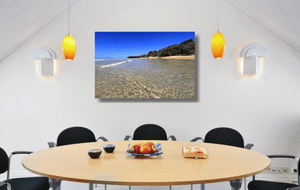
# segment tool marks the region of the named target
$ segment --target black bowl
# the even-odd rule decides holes
[[[92,158],[97,158],[101,155],[102,151],[101,149],[92,149],[88,151],[89,156]]]
[[[112,153],[114,151],[115,147],[115,145],[113,144],[107,144],[103,146],[104,149],[106,153]]]

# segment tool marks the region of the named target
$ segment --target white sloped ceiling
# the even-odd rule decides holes
[[[67,9],[68,5],[68,0],[0,0],[0,62],[7,56],[20,46],[25,42],[37,32],[46,25],[63,11]],[[77,0],[70,0],[69,3],[70,5]]]
[[[1,61],[25,42],[37,32],[68,7],[68,0],[0,0],[0,61]],[[300,0],[227,0],[230,2],[275,34],[286,42],[300,53],[300,38],[298,35],[300,32],[300,7]],[[73,4],[76,0],[70,0],[69,5]]]
[[[262,25],[268,29],[286,42],[296,50],[300,53],[300,39],[299,35],[300,31],[300,0],[228,0],[251,17],[257,21]]]

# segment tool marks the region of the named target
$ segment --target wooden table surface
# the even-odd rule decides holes
[[[216,144],[179,141],[151,141],[155,143],[161,143],[163,154],[158,156],[152,157],[137,158],[125,155],[128,145],[135,141],[112,141],[106,142],[85,143],[46,149],[30,154],[23,159],[23,166],[28,170],[34,173],[51,178],[79,182],[105,184],[147,186],[181,185],[194,184],[199,184],[226,181],[247,177],[257,174],[269,168],[270,164],[270,160],[267,156],[251,150]],[[209,149],[209,159],[204,159],[183,158],[182,154],[182,146],[186,146],[189,144],[198,144]],[[103,150],[101,156],[97,159],[91,159],[86,151],[97,148],[103,149],[104,144],[115,144],[117,149],[112,153],[107,153]]]

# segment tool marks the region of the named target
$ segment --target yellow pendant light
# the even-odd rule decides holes
[[[63,52],[66,60],[68,61],[72,61],[74,59],[76,52],[76,44],[74,38],[70,35],[66,35],[63,40],[62,45]]]
[[[218,16],[218,32],[214,34],[213,38],[211,43],[212,53],[215,59],[221,59],[223,56],[225,49],[225,39],[222,33],[219,32],[219,15]],[[218,1],[218,9],[219,9],[219,0]],[[219,10],[218,10],[218,14],[219,14]]]
[[[76,44],[74,38],[70,35],[69,18],[69,0],[68,1],[68,35],[65,36],[62,43],[62,48],[65,58],[65,60],[70,61],[72,61],[74,59],[76,52]]]
[[[225,49],[225,39],[222,33],[218,32],[214,34],[211,44],[212,52],[215,59],[221,59],[223,56]]]

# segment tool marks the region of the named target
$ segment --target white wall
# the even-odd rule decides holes
[[[75,38],[77,46],[77,53],[74,62],[64,62],[61,50],[62,41],[67,32],[67,12],[63,13],[50,23],[16,51],[0,63],[0,144],[8,152],[16,150],[38,150],[47,148],[47,142],[56,140],[58,134],[65,128],[76,125],[88,127],[98,136],[102,135],[111,140],[122,140],[126,134],[132,134],[135,128],[144,123],[157,123],[164,127],[168,134],[173,134],[180,140],[187,141],[196,136],[204,137],[209,130],[217,126],[229,126],[239,131],[244,137],[246,143],[250,142],[256,144],[252,149],[265,154],[280,153],[300,154],[300,136],[299,132],[300,118],[300,77],[299,73],[300,69],[299,58],[295,56],[289,46],[227,1],[220,1],[220,31],[224,34],[226,41],[226,50],[224,58],[216,61],[211,54],[210,43],[213,35],[217,30],[217,8],[216,1],[198,0],[154,0],[150,1],[138,0],[87,0],[78,0],[70,9],[71,34]],[[197,53],[196,58],[198,81],[198,101],[105,101],[94,98],[94,31],[195,31],[197,40]],[[241,78],[237,71],[237,52],[243,43],[257,41],[265,45],[270,53],[270,58],[266,58],[262,76],[258,78]],[[60,53],[60,72],[56,80],[38,79],[35,73],[35,63],[30,58],[31,53],[37,46],[49,44],[55,47]],[[12,167],[16,172],[22,169],[15,162]]]

